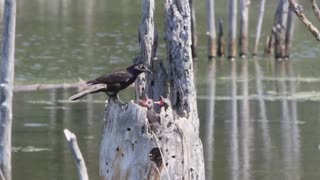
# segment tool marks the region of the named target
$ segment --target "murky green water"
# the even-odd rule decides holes
[[[271,59],[243,60],[232,62],[224,60],[208,62],[206,58],[206,36],[205,1],[196,2],[198,36],[199,40],[198,53],[199,57],[195,65],[199,113],[201,124],[200,133],[204,145],[207,179],[237,179],[242,180],[271,179],[295,179],[312,180],[320,178],[320,152],[318,147],[320,143],[320,102],[320,60],[320,46],[298,21],[292,49],[292,59],[288,62],[275,62]],[[139,52],[137,41],[137,27],[140,17],[140,1],[119,0],[102,0],[24,0],[18,1],[17,12],[16,66],[16,84],[76,82],[78,78],[90,79],[102,74],[127,66]],[[63,134],[63,129],[68,128],[77,135],[79,144],[85,158],[91,179],[98,179],[98,154],[104,107],[105,95],[95,95],[75,104],[64,101],[76,90],[61,90],[31,92],[14,93],[13,154],[13,176],[15,180],[26,179],[77,179],[76,169]],[[163,28],[163,1],[157,1],[156,19],[160,34],[160,56],[164,58]],[[262,40],[270,32],[276,0],[272,0],[267,3],[266,17]],[[255,32],[255,25],[259,6],[257,0],[253,0],[251,11],[251,32]],[[216,15],[226,19],[227,1],[219,0],[216,4],[217,10]],[[132,88],[121,93],[122,99],[129,100]],[[312,15],[308,2],[304,2],[304,8],[308,15]],[[254,40],[254,33],[249,37]],[[316,18],[310,18],[316,23]]]

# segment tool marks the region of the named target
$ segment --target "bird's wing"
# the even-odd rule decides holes
[[[87,95],[88,94],[89,94],[101,91],[102,90],[107,88],[107,85],[105,84],[93,84],[95,85],[90,85],[86,87],[86,89],[70,97],[69,100],[72,101],[79,99]]]
[[[86,82],[89,84],[99,84],[97,83],[109,84],[123,82],[127,82],[132,76],[132,74],[131,74],[126,71],[118,71],[120,72],[115,72],[110,74],[101,76],[93,80]]]

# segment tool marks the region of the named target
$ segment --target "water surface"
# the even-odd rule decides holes
[[[319,112],[320,102],[320,76],[319,45],[301,24],[297,22],[292,51],[292,59],[286,62],[276,62],[271,58],[262,58],[243,60],[232,62],[221,59],[210,62],[206,59],[207,53],[205,1],[196,3],[198,43],[198,58],[195,64],[195,68],[200,124],[200,133],[204,147],[207,179],[237,179],[241,180],[272,179],[319,179],[320,175],[318,169],[320,162],[319,150],[320,134]],[[139,23],[141,6],[140,1],[122,0],[118,1],[104,0],[52,0],[48,1],[32,0],[17,1],[16,78],[16,84],[76,82],[78,78],[87,79],[127,66],[139,52],[137,40],[137,27]],[[13,179],[47,179],[52,180],[77,179],[76,169],[63,134],[63,129],[67,128],[77,135],[79,144],[87,164],[90,178],[98,179],[98,163],[99,145],[103,119],[105,95],[94,95],[74,104],[64,101],[77,90],[57,90],[14,93],[13,150]],[[159,38],[160,44],[159,55],[165,59],[163,36],[164,23],[163,16],[163,1],[156,1],[156,22],[160,33]],[[276,0],[272,0],[266,7],[266,17],[262,35],[262,40],[269,34],[275,8]],[[254,39],[254,32],[258,14],[258,1],[251,1],[250,40]],[[216,15],[226,20],[227,1],[219,0],[216,4]],[[133,89],[127,89],[119,95],[126,101],[132,98]],[[304,10],[311,17],[310,5],[304,1]],[[317,23],[315,18],[310,19]]]

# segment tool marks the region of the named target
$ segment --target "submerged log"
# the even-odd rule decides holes
[[[102,179],[204,179],[204,165],[202,144],[199,135],[199,123],[196,100],[196,93],[194,84],[193,65],[191,49],[191,23],[190,19],[191,15],[188,0],[175,1],[173,0],[166,0],[166,37],[168,54],[170,81],[170,98],[164,101],[165,105],[160,108],[146,108],[132,102],[124,106],[112,101],[106,106],[105,122],[100,149],[100,174]],[[154,84],[155,88],[161,88],[162,84]],[[156,81],[161,80],[162,76],[156,76]],[[160,118],[155,120],[151,118]]]
[[[3,23],[3,36],[1,69],[0,90],[0,168],[2,171],[6,180],[12,180],[11,169],[11,141],[12,119],[12,99],[13,93],[14,71],[14,62],[15,42],[16,8],[16,0],[5,0],[4,14]]]

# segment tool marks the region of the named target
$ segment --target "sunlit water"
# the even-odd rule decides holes
[[[319,50],[320,46],[298,21],[292,49],[292,59],[288,62],[276,62],[271,58],[259,58],[232,62],[222,59],[210,62],[206,58],[206,36],[205,1],[196,3],[198,43],[198,57],[195,67],[199,114],[201,126],[200,133],[204,147],[207,179],[253,180],[262,179],[295,179],[312,180],[320,178],[319,168],[320,164],[319,148],[320,140],[320,102],[320,71]],[[104,0],[47,0],[24,0],[17,3],[16,84],[77,82],[78,78],[87,79],[127,66],[139,52],[137,41],[137,28],[140,17],[140,1],[122,0],[118,1]],[[63,134],[63,129],[67,128],[77,135],[80,148],[85,158],[91,179],[98,179],[98,163],[99,145],[103,120],[105,95],[94,95],[76,103],[70,103],[65,100],[77,90],[59,90],[14,93],[13,150],[13,179],[45,179],[56,180],[77,178],[75,166]],[[160,33],[159,44],[159,56],[166,58],[163,39],[163,1],[157,1],[156,22]],[[266,7],[267,8],[262,42],[270,31],[276,0],[272,0]],[[254,32],[257,17],[258,1],[251,1],[250,31]],[[226,20],[227,0],[216,1],[216,14]],[[129,88],[119,95],[126,101],[132,98],[133,90]],[[311,6],[305,2],[304,8],[308,13]],[[252,32],[251,39],[255,38]],[[306,14],[312,16],[312,12]],[[313,22],[318,22],[313,18]]]

